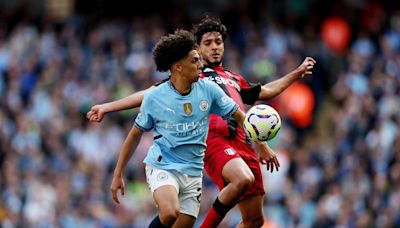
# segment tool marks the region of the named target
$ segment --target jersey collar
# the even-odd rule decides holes
[[[222,66],[216,66],[204,65],[203,70],[203,71],[208,68],[211,69],[213,69],[215,71],[224,71],[224,67]]]
[[[167,83],[172,90],[176,93],[181,96],[186,96],[190,94],[193,89],[193,87],[196,82],[191,85],[191,88],[189,92],[184,94],[181,93],[177,90],[176,89],[171,80],[171,79],[170,77]]]

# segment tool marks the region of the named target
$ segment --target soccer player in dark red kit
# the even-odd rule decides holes
[[[207,214],[201,226],[202,228],[216,227],[222,220],[228,211],[237,204],[241,212],[242,220],[238,227],[260,227],[264,224],[263,205],[263,198],[265,193],[261,171],[259,163],[266,164],[268,169],[272,171],[279,168],[279,162],[275,154],[267,145],[263,146],[256,145],[259,153],[259,158],[251,146],[244,132],[234,120],[225,120],[215,115],[211,115],[209,125],[209,131],[207,139],[207,146],[204,159],[206,172],[221,190],[212,207]],[[240,75],[226,70],[222,64],[224,53],[224,44],[227,34],[226,28],[217,18],[205,17],[199,24],[195,25],[192,31],[195,36],[199,45],[198,53],[202,56],[204,65],[202,77],[215,82],[244,110],[244,103],[251,105],[258,100],[266,100],[277,96],[298,79],[311,73],[316,60],[307,56],[300,66],[286,75],[279,79],[264,85],[249,83]],[[106,113],[140,106],[144,91],[140,91],[129,96],[113,102],[93,106],[87,114],[88,120],[100,122]]]
[[[210,118],[210,122],[205,161],[205,170],[221,191],[200,227],[216,227],[231,208],[237,203],[242,215],[242,223],[237,227],[261,227],[264,221],[263,210],[263,197],[265,193],[259,161],[264,163],[267,158],[272,172],[274,164],[277,170],[279,166],[276,156],[260,153],[260,161],[251,146],[244,131],[233,119],[226,120],[214,115]],[[244,110],[244,103],[252,105],[258,100],[266,100],[279,94],[297,79],[311,73],[315,60],[309,57],[295,70],[280,79],[263,86],[247,82],[241,75],[224,69],[222,63],[224,52],[224,41],[227,35],[226,27],[217,19],[206,17],[192,29],[199,45],[199,52],[203,58],[203,73],[204,77],[216,83]]]

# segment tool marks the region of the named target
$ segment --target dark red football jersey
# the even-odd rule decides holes
[[[221,66],[205,66],[203,69],[202,78],[212,81],[218,84],[228,96],[230,96],[239,106],[245,112],[244,105],[245,104],[253,105],[258,99],[261,88],[259,84],[250,83],[245,80],[243,76],[226,70]],[[232,117],[227,120],[222,119],[220,116],[213,114],[210,116],[209,129],[209,133],[208,137],[229,136],[234,137],[242,142],[246,142],[246,135],[243,129],[239,128],[237,123]]]

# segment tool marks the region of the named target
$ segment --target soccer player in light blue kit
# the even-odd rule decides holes
[[[245,115],[234,101],[230,98],[215,83],[198,78],[202,68],[202,62],[196,49],[197,45],[194,37],[190,32],[183,30],[178,30],[173,34],[162,37],[153,50],[153,58],[158,70],[164,72],[170,70],[171,77],[151,91],[146,93],[141,107],[141,111],[138,115],[133,126],[123,144],[115,170],[111,186],[112,195],[115,202],[119,204],[118,191],[123,195],[125,186],[123,179],[123,170],[126,165],[139,141],[142,132],[153,130],[154,136],[154,143],[151,147],[144,161],[146,165],[146,175],[149,186],[159,210],[159,215],[151,223],[149,227],[192,227],[199,213],[202,182],[203,161],[208,129],[209,116],[212,112],[226,118],[232,116],[242,125]]]

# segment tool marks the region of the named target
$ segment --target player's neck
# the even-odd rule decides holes
[[[192,83],[190,83],[183,79],[182,78],[180,79],[176,77],[171,77],[171,83],[175,90],[181,94],[182,95],[186,95],[191,92]]]
[[[215,67],[223,67],[223,62],[221,61],[222,62],[217,62],[207,61],[207,60],[203,58],[203,66],[206,67],[214,68]]]
[[[205,68],[213,68],[211,69],[218,68],[222,68],[223,70],[223,65],[222,64],[216,65],[204,64],[203,70]]]

